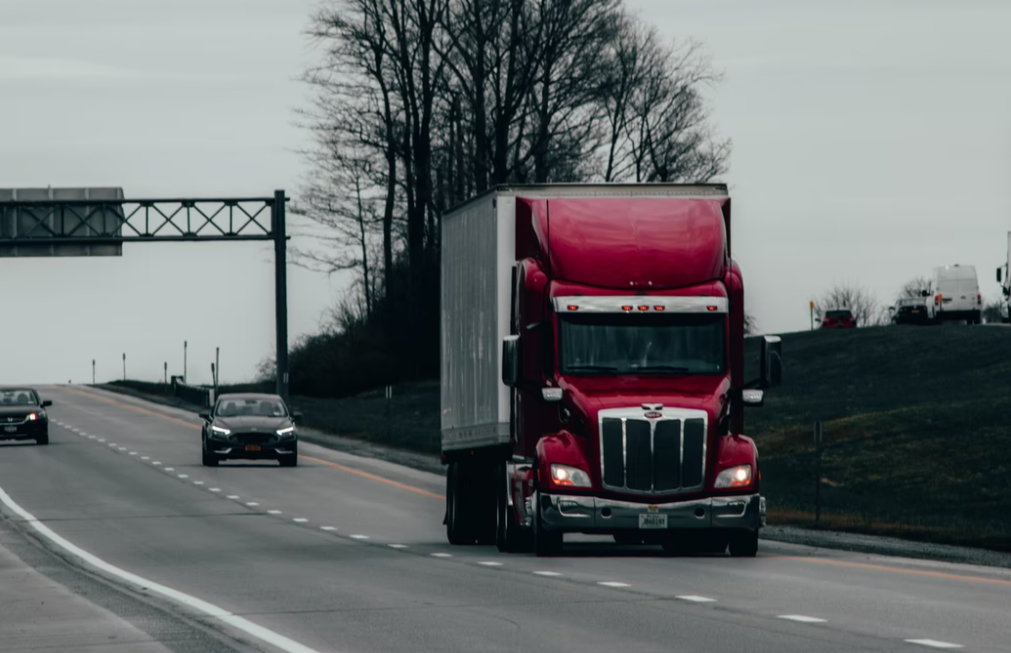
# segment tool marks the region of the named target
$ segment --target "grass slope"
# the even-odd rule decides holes
[[[1011,462],[1006,455],[1011,441],[1011,330],[997,327],[952,327],[894,327],[789,334],[783,337],[784,385],[767,393],[766,407],[748,413],[746,431],[755,438],[762,456],[763,492],[769,497],[770,521],[813,526],[814,470],[813,421],[822,419],[824,436],[822,467],[822,526],[1011,550]],[[750,351],[757,353],[757,342],[748,342]]]

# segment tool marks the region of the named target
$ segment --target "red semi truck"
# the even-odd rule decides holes
[[[747,383],[744,376],[744,298],[741,272],[731,257],[730,202],[725,185],[537,185],[498,187],[448,212],[443,219],[441,285],[441,416],[443,463],[448,465],[445,521],[449,542],[458,545],[496,543],[502,551],[535,550],[539,556],[560,553],[565,533],[611,534],[618,543],[659,543],[669,552],[691,547],[753,557],[765,518],[757,447],[743,432],[745,406],[762,406],[764,389],[777,385],[781,376],[780,339],[768,336],[761,340],[760,378]]]

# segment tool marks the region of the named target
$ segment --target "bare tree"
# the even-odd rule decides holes
[[[836,284],[813,300],[816,315],[823,315],[825,311],[847,309],[851,311],[859,327],[882,325],[888,321],[887,310],[883,308],[870,291],[858,285],[852,284]]]
[[[745,335],[757,335],[759,332],[759,327],[756,318],[751,314],[746,312],[744,318],[744,329]]]
[[[921,276],[917,276],[905,283],[901,288],[899,292],[899,298],[911,298],[922,297],[924,290],[928,296],[933,295],[933,281],[927,277]]]

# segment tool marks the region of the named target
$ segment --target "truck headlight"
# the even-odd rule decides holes
[[[282,438],[288,438],[294,435],[295,428],[292,426],[283,428],[276,431],[277,435]]]
[[[220,427],[216,426],[211,427],[212,434],[217,435],[226,436],[231,433],[230,429]]]
[[[751,484],[752,476],[751,465],[741,465],[721,471],[717,476],[714,484],[714,488],[719,489],[724,488],[743,487]]]
[[[586,472],[578,468],[571,466],[559,464],[551,464],[551,473],[552,481],[557,485],[561,486],[584,487],[591,487],[591,482],[589,476]]]

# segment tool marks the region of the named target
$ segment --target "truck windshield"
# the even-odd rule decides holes
[[[724,372],[726,365],[724,328],[725,316],[672,314],[664,315],[566,315],[560,321],[560,372],[573,375],[618,374],[716,375]]]

